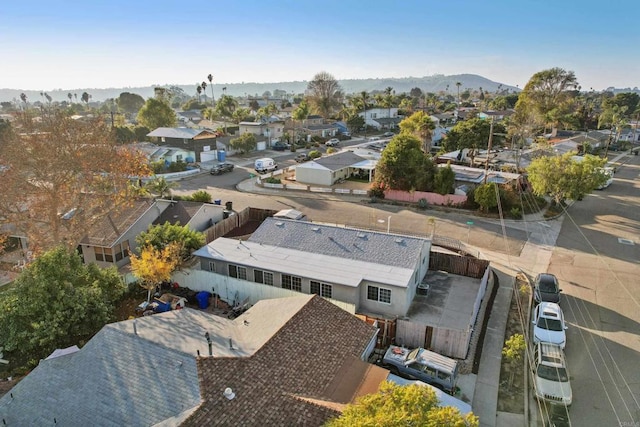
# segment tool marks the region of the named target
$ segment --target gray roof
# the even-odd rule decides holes
[[[85,426],[90,425],[113,426],[151,426],[169,418],[189,415],[201,402],[195,356],[163,346],[107,325],[78,352],[43,361],[8,393],[0,399],[0,418],[5,419],[8,426],[27,425],[37,426],[57,424],[64,426]]]
[[[333,155],[319,158],[313,161],[316,163],[328,169],[333,171],[340,170],[358,163],[368,159],[359,156],[350,151],[344,151]]]
[[[193,139],[197,136],[201,134],[210,135],[211,139],[216,136],[207,130],[186,128],[187,127],[174,128],[160,127],[146,135],[152,137],[178,138],[179,139]]]
[[[336,129],[339,127],[338,126],[332,123],[330,124],[312,124],[305,126],[305,128],[311,131],[318,130],[332,129]]]
[[[178,223],[183,226],[188,224],[198,211],[203,207],[204,203],[200,202],[186,201],[173,201],[153,223],[155,225],[167,223],[174,224]]]
[[[421,238],[332,226],[292,220],[267,218],[248,240],[257,243],[336,257],[410,269],[415,269],[420,262],[420,258],[424,245],[429,245],[429,240]]]

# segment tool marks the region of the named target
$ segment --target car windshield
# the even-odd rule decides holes
[[[407,357],[407,360],[411,360],[416,359],[420,350],[420,348],[416,348],[409,353]]]
[[[540,317],[537,322],[537,326],[540,328],[552,331],[561,331],[563,330],[561,321],[556,319],[552,319],[541,317]]]
[[[556,293],[557,291],[557,286],[555,281],[552,277],[546,276],[545,276],[540,279],[539,286],[539,288],[541,292],[550,293]]]
[[[537,371],[538,377],[548,380],[552,381],[561,382],[568,382],[569,380],[567,373],[565,368],[554,367],[543,365],[539,365]]]

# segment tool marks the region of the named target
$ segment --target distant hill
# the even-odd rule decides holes
[[[339,81],[346,94],[352,93],[382,91],[388,87],[392,87],[397,94],[410,91],[413,87],[418,87],[424,92],[434,92],[445,91],[448,85],[448,92],[453,95],[457,94],[456,82],[461,82],[460,92],[466,89],[476,90],[481,87],[486,91],[493,92],[500,90],[520,91],[515,87],[496,82],[475,74],[462,74],[458,75],[437,75],[421,77],[362,79],[348,79]],[[253,83],[214,84],[214,94],[217,99],[222,93],[222,88],[227,87],[226,93],[233,96],[261,96],[266,91],[272,92],[277,89],[296,94],[303,93],[306,89],[308,81],[294,81],[292,82],[264,83]],[[153,88],[157,86],[171,86],[169,85],[156,85],[143,87],[103,88],[91,88],[56,90],[46,92],[56,101],[63,101],[68,100],[67,93],[77,94],[78,102],[85,91],[92,96],[92,101],[103,101],[110,98],[117,98],[121,92],[137,93],[146,99],[154,95]],[[12,89],[0,89],[0,101],[10,101],[18,98],[23,91],[30,102],[43,101],[40,91]],[[195,85],[174,85],[183,89],[188,94],[196,96]],[[209,96],[211,92],[209,85],[205,91]]]

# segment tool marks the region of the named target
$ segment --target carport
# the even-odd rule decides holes
[[[368,175],[368,181],[371,182],[374,175],[374,171],[377,164],[377,160],[364,160],[350,166],[350,176],[354,177],[355,176],[362,176],[363,173]]]

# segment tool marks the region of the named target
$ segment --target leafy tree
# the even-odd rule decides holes
[[[130,114],[137,114],[142,107],[145,103],[144,97],[137,94],[126,92],[122,92],[116,100],[119,111]]]
[[[246,133],[238,137],[230,140],[230,146],[234,149],[239,151],[242,153],[247,153],[252,151],[256,149],[256,140],[255,135],[250,133]]]
[[[36,122],[26,115],[18,118],[19,131],[10,130],[3,139],[7,143],[0,145],[0,164],[8,167],[0,171],[0,180],[3,184],[2,195],[0,199],[0,223],[10,224],[26,236],[32,251],[47,250],[64,242],[74,249],[90,229],[110,215],[126,206],[134,196],[130,182],[132,176],[147,176],[149,172],[144,156],[136,151],[123,149],[117,142],[109,124],[100,118],[83,121],[76,121],[59,112],[52,112]]]
[[[122,144],[127,144],[132,142],[136,140],[136,136],[131,127],[129,126],[115,126],[114,129],[117,141]]]
[[[616,106],[621,109],[626,107],[625,111],[629,114],[635,113],[640,103],[640,94],[633,92],[625,92],[616,94],[613,98],[606,99],[603,103],[603,107],[607,109],[611,107]]]
[[[124,287],[116,268],[102,269],[93,264],[84,264],[75,251],[59,246],[44,253],[25,268],[15,281],[13,287],[8,291],[0,293],[0,332],[1,342],[7,351],[14,352],[34,361],[45,357],[57,348],[70,346],[87,339],[112,320],[114,304],[124,291]]]
[[[140,124],[150,129],[156,129],[162,127],[171,127],[175,126],[177,121],[175,113],[168,103],[154,98],[149,98],[137,114],[137,119]]]
[[[306,119],[309,115],[310,111],[309,105],[303,100],[298,106],[292,113],[292,119],[296,122],[302,124],[302,121]],[[294,134],[291,143],[294,146],[297,141],[295,129],[295,123],[294,125]]]
[[[415,99],[420,99],[423,95],[423,94],[422,90],[418,87],[415,87],[411,89],[409,93],[410,97],[414,98]]]
[[[358,131],[364,127],[365,125],[365,121],[363,117],[356,113],[355,113],[348,116],[345,122],[349,130],[352,134]]]
[[[171,196],[171,190],[178,187],[178,183],[169,181],[167,181],[165,177],[156,177],[147,183],[146,187],[148,191],[154,194],[158,194],[158,198],[163,199],[165,195],[167,196]],[[164,164],[160,163],[163,168]]]
[[[206,108],[208,108],[207,105],[200,100],[195,98],[194,98],[187,101],[182,105],[182,109],[186,111],[191,110],[202,110]]]
[[[253,115],[252,115],[250,110],[247,108],[238,108],[232,113],[232,117],[235,123],[238,123],[242,121],[253,121],[254,119]]]
[[[230,96],[223,94],[219,100],[215,107],[215,111],[218,116],[225,118],[224,131],[226,135],[226,119],[232,117],[233,113],[238,106],[237,102]]]
[[[526,116],[532,116],[545,127],[550,124],[554,127],[559,122],[561,117],[569,113],[574,90],[578,85],[576,77],[573,71],[567,71],[558,67],[538,72],[532,76],[521,93],[517,102],[515,119],[518,121],[527,121]]]
[[[400,128],[402,133],[410,134],[421,140],[424,152],[429,154],[431,146],[432,132],[435,128],[435,124],[428,114],[422,111],[417,111],[407,118],[403,119],[400,123]]]
[[[363,396],[354,404],[348,404],[341,416],[326,422],[325,427],[331,427],[354,426],[358,427],[373,426],[413,426],[436,427],[444,426],[461,427],[477,427],[479,423],[478,418],[472,414],[462,415],[457,408],[439,406],[439,402],[435,393],[431,388],[415,384],[407,386],[396,385],[385,380],[377,393]]]
[[[522,359],[526,346],[525,340],[523,334],[513,334],[510,338],[505,341],[505,346],[503,347],[502,354],[511,366],[511,371],[509,379],[509,386],[512,386],[515,375],[515,371],[518,367],[519,363]],[[521,364],[519,369],[522,369]]]
[[[146,231],[141,233],[136,237],[136,241],[140,247],[151,246],[159,250],[173,243],[177,244],[179,248],[179,253],[181,260],[187,259],[193,251],[205,245],[205,237],[203,233],[191,229],[185,225],[183,226],[177,223],[173,224],[166,222],[164,224],[152,225]]]
[[[420,141],[414,136],[407,133],[401,133],[393,138],[382,153],[381,157],[376,169],[377,181],[384,183],[388,188],[406,191],[411,191],[417,189],[423,172],[424,160],[425,155],[422,151]]]
[[[143,246],[140,255],[130,254],[131,270],[133,274],[139,281],[139,285],[148,291],[148,296],[147,301],[150,301],[151,293],[159,283],[170,280],[172,274],[176,269],[180,261],[180,245],[177,243],[171,243],[160,249],[151,245]]]
[[[322,71],[314,76],[312,80],[308,84],[307,90],[310,92],[310,100],[313,110],[323,117],[328,118],[340,107],[343,96],[342,89],[334,76],[329,73]]]
[[[492,182],[490,183],[482,184],[475,188],[474,195],[474,199],[480,206],[483,211],[487,212],[498,205],[497,184]]]
[[[142,125],[138,125],[133,128],[133,131],[135,135],[135,141],[144,141],[147,139],[147,135],[152,131],[147,127]]]
[[[87,104],[88,106],[89,101],[91,96],[86,92],[83,92],[81,96],[81,100]]]
[[[541,196],[551,195],[555,204],[561,204],[567,199],[580,200],[587,194],[600,187],[607,181],[607,177],[601,170],[607,160],[586,154],[580,161],[573,158],[575,153],[570,152],[561,156],[541,157],[534,159],[527,169],[528,179],[532,186],[534,194]]]
[[[455,173],[449,165],[445,167],[438,168],[437,172],[434,178],[434,191],[442,195],[451,194],[454,192],[455,180]]]
[[[473,118],[456,123],[453,127],[447,134],[442,143],[444,151],[451,151],[467,148],[476,150],[487,148],[491,126],[490,121],[477,118]],[[494,123],[494,129],[493,146],[499,145],[501,137],[496,136],[495,133],[502,133],[506,132],[504,125],[500,123]]]

